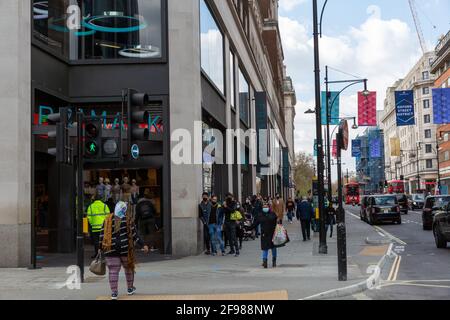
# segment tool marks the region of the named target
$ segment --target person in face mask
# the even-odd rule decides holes
[[[234,254],[237,258],[239,255],[239,246],[237,240],[237,222],[232,219],[232,215],[237,209],[237,205],[232,194],[228,193],[225,200],[224,205],[225,226],[226,234],[226,238],[228,239],[230,247],[230,252],[227,254]]]
[[[204,254],[209,255],[211,254],[211,242],[209,228],[208,226],[211,213],[212,206],[210,201],[209,200],[209,195],[206,191],[202,195],[202,200],[199,205],[199,217],[203,224],[204,228],[204,245],[206,250]]]
[[[257,216],[251,228],[254,229],[259,226],[261,227],[261,242],[262,258],[263,262],[262,265],[264,268],[268,268],[268,254],[270,249],[272,251],[272,255],[273,267],[276,268],[277,258],[277,248],[274,247],[272,240],[276,227],[278,218],[276,214],[271,210],[268,203],[264,201],[263,205],[262,210]]]

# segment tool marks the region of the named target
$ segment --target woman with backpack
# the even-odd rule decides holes
[[[127,284],[127,291],[128,295],[133,295],[136,291],[134,284],[134,277],[136,260],[135,257],[135,242],[142,247],[145,253],[149,253],[149,247],[141,240],[136,231],[135,225],[132,220],[131,209],[125,202],[117,202],[114,213],[108,216],[105,221],[101,232],[100,239],[101,247],[106,259],[106,264],[109,271],[109,280],[111,291],[111,300],[117,300],[118,296],[118,285],[119,273],[122,266],[124,267]]]

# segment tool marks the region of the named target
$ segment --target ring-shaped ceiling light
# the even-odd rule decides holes
[[[160,49],[158,47],[152,46],[135,46],[137,47],[130,48],[126,48],[119,51],[119,55],[130,58],[151,58],[160,57],[161,53]]]
[[[64,25],[65,26],[54,24],[63,21],[65,22],[65,18],[54,19],[53,17],[48,19],[48,28],[55,31],[67,33],[73,31],[69,29]],[[95,30],[81,31],[77,31],[73,30],[75,35],[78,36],[87,36],[95,34],[96,32]]]
[[[48,1],[41,1],[33,4],[33,14],[34,12],[33,19],[36,20],[41,20],[48,19]],[[39,6],[42,7],[44,8],[39,8]]]
[[[109,15],[103,15],[101,16],[94,16],[85,20],[83,20],[82,25],[90,29],[101,32],[114,33],[125,33],[138,31],[147,28],[147,23],[141,19],[134,17],[129,16]],[[125,27],[111,27],[103,26],[99,24],[102,21],[106,21],[109,19],[117,19],[128,20],[128,22],[132,22],[136,23],[136,25]]]

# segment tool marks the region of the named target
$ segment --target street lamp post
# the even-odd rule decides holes
[[[322,132],[321,119],[321,98],[320,75],[319,36],[318,11],[317,0],[313,0],[313,6],[314,52],[314,62],[315,84],[315,93],[316,115],[316,127],[317,149],[318,193],[318,201],[320,221],[320,230],[319,253],[322,254],[327,254],[328,251],[326,239],[325,225],[324,190],[324,160]]]

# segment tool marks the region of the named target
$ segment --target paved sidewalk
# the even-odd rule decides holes
[[[370,246],[364,241],[368,237],[375,239],[380,237],[373,228],[347,214],[348,282],[339,282],[337,278],[336,229],[332,239],[328,238],[329,254],[326,256],[318,255],[318,233],[311,241],[305,242],[301,241],[299,222],[287,226],[291,241],[285,248],[279,249],[278,268],[262,269],[261,264],[260,240],[244,242],[240,257],[228,256],[218,256],[214,257],[203,255],[172,260],[138,264],[135,283],[139,294],[133,298],[152,299],[167,299],[175,295],[179,297],[185,295],[210,296],[219,298],[232,294],[235,299],[268,295],[276,299],[270,294],[276,294],[283,299],[300,299],[326,291],[344,287],[361,282],[371,276],[365,272],[370,265],[376,265],[385,252],[385,246]],[[63,286],[68,276],[65,268],[57,267],[37,270],[15,269],[0,269],[0,299],[103,299],[110,295],[107,277],[99,277],[92,274],[86,269],[86,281],[81,286],[81,290],[70,290]],[[119,285],[120,294],[125,295],[125,280],[122,272]],[[268,264],[271,266],[271,257]]]

